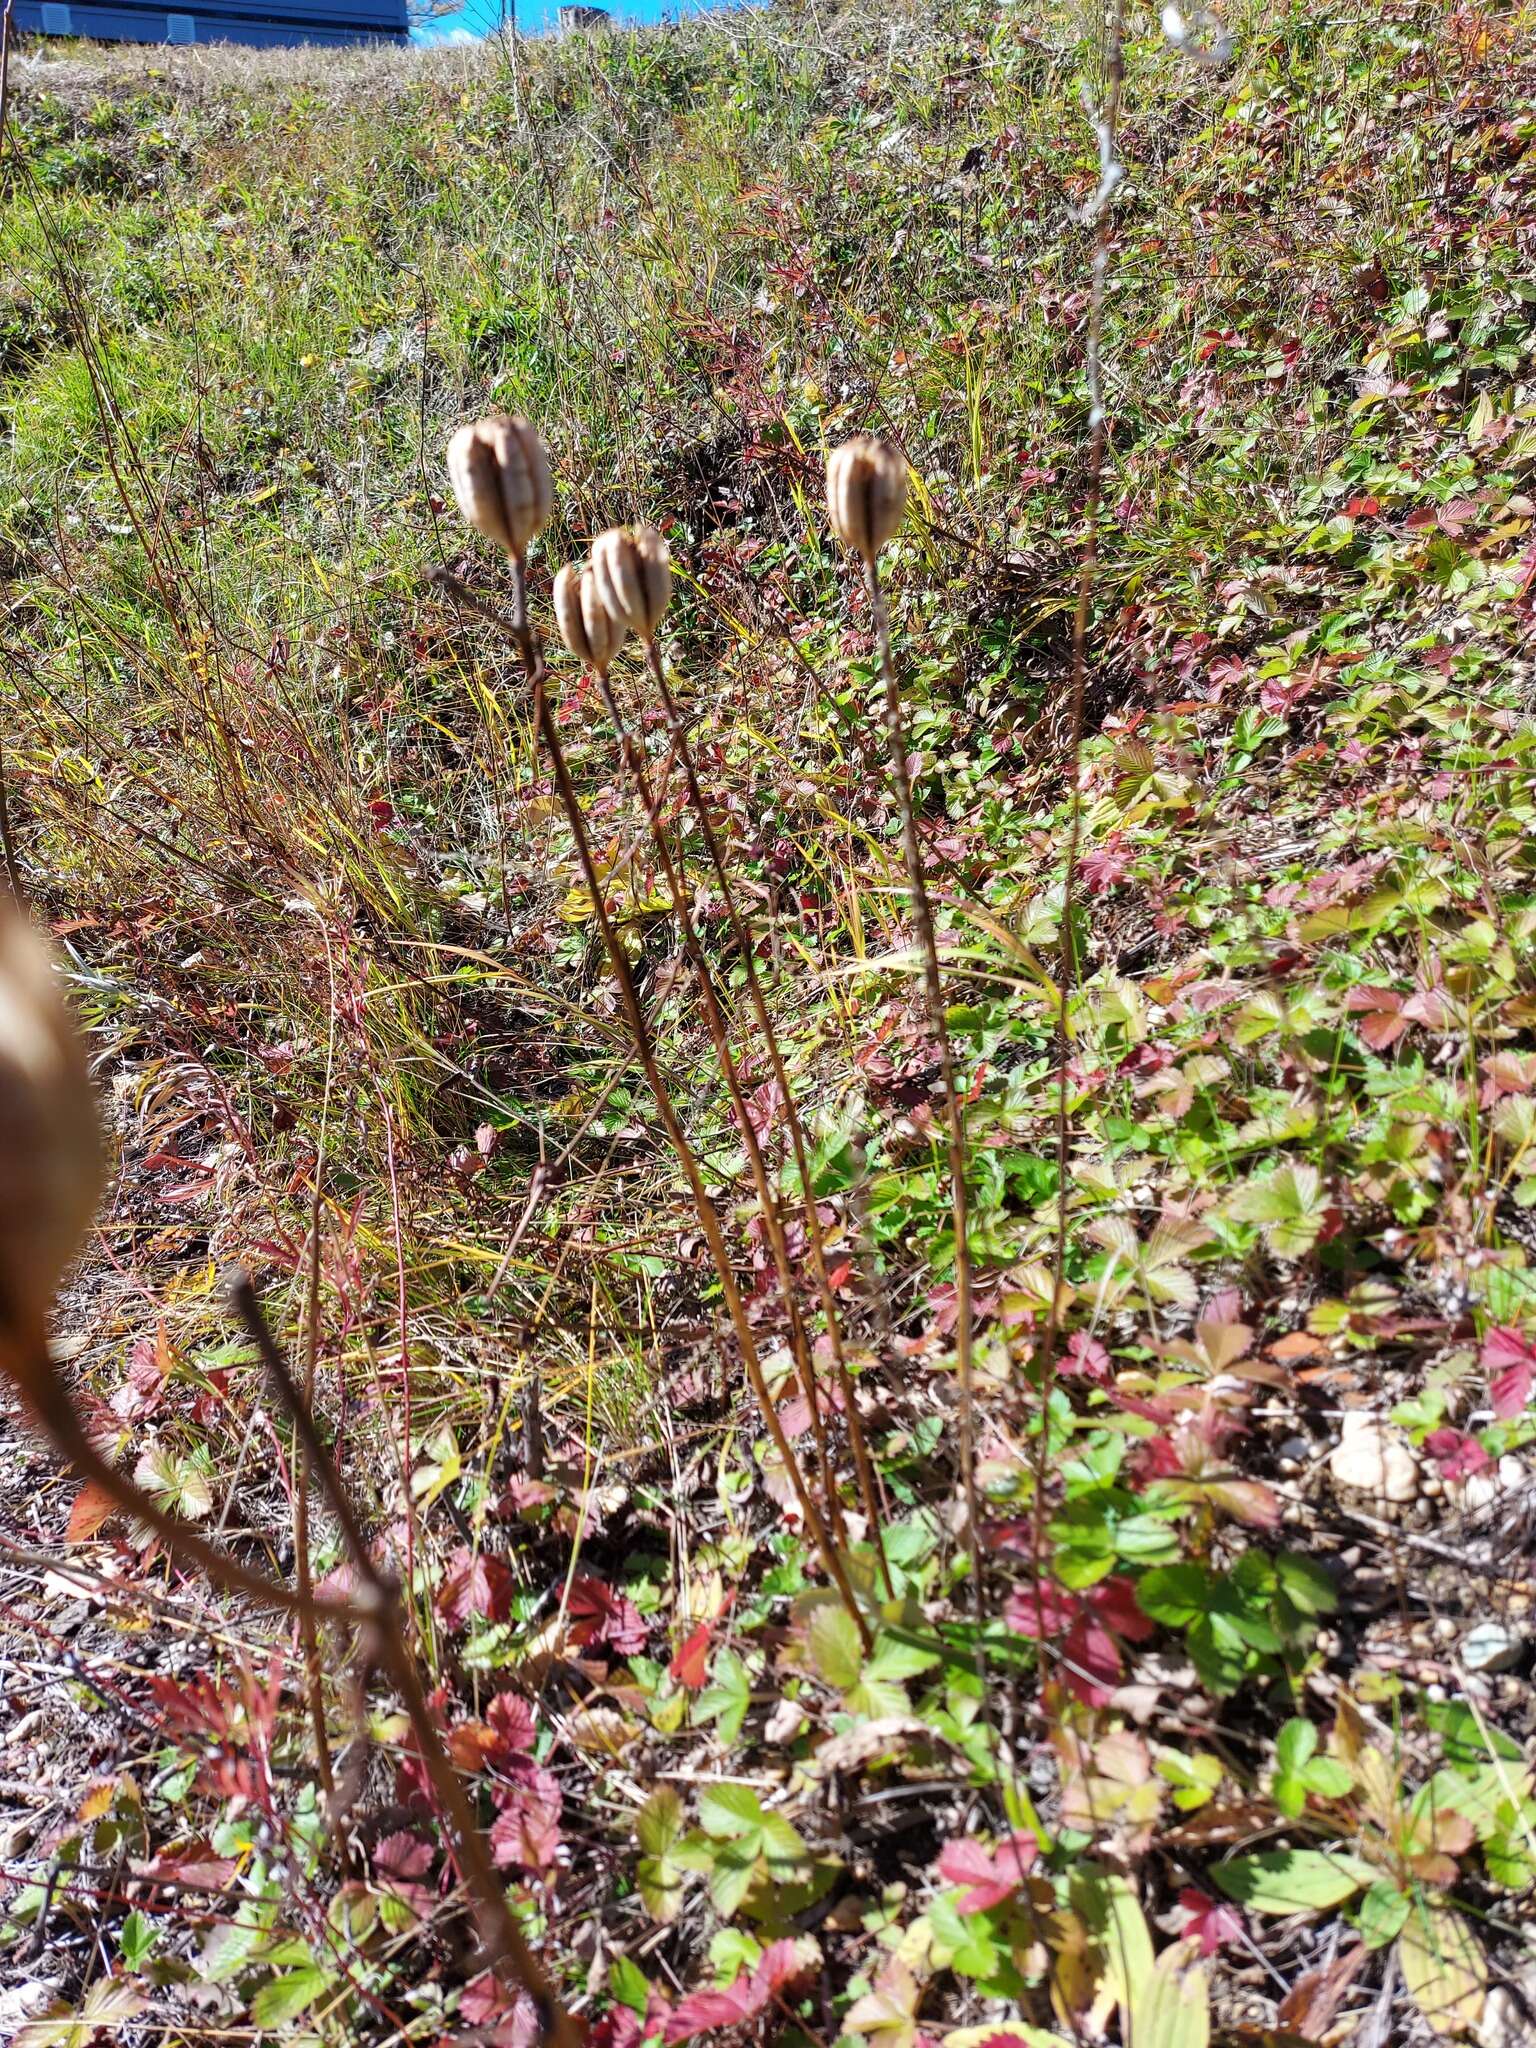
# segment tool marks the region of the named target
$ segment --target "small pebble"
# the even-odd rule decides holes
[[[1507,1669],[1519,1660],[1525,1646],[1523,1638],[1497,1621],[1485,1621],[1474,1627],[1464,1639],[1461,1646],[1461,1659],[1469,1671],[1495,1672]]]

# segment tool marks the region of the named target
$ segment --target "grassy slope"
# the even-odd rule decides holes
[[[0,344],[11,457],[0,512],[10,584],[3,757],[29,886],[62,932],[119,1114],[122,1163],[74,1319],[86,1379],[129,1464],[280,1560],[291,1531],[286,1483],[216,1263],[259,1266],[277,1316],[294,1321],[317,1160],[325,1249],[320,1408],[414,1573],[424,1651],[454,1711],[542,1672],[540,1755],[561,1781],[567,1857],[510,1860],[577,1993],[601,1954],[638,1953],[659,1995],[736,1971],[767,1933],[813,1929],[823,1986],[806,2022],[904,2048],[912,2030],[847,2002],[881,1969],[932,2032],[1009,2010],[1062,2025],[1092,2008],[1108,1870],[1178,1930],[1176,1897],[1240,1848],[1361,1844],[1377,1880],[1369,1952],[1344,2009],[1380,1999],[1391,2039],[1475,2021],[1483,1996],[1465,1932],[1517,1973],[1532,1810],[1492,1730],[1527,1739],[1518,1554],[1525,1422],[1493,1419],[1478,1344],[1528,1316],[1532,410],[1530,19],[1436,10],[1234,11],[1238,67],[1220,80],[1132,44],[1109,324],[1111,515],[1098,582],[1084,787],[1087,967],[1070,1015],[1075,1369],[1050,1396],[1043,1556],[1061,1587],[1057,1621],[1109,1573],[1140,1584],[1096,1689],[1090,1643],[990,1686],[1051,1847],[1036,1891],[960,1926],[932,1863],[956,1828],[988,1834],[1027,1813],[1002,1789],[956,1604],[947,1206],[935,1148],[932,1050],[904,970],[898,827],[881,770],[863,603],[818,510],[824,445],[871,424],[900,438],[919,505],[892,562],[899,653],[966,1057],[977,1254],[984,1267],[984,1474],[1002,1548],[990,1599],[1025,1628],[1042,1402],[1028,1367],[1055,1226],[1053,986],[1069,781],[1062,771],[1085,390],[1086,235],[1070,209],[1095,182],[1078,81],[1094,75],[1072,10],[783,13],[561,48],[529,48],[519,80],[497,54],[306,58],[26,55],[16,69]],[[494,404],[529,412],[555,453],[560,507],[534,582],[615,517],[666,527],[682,574],[668,649],[759,930],[802,1104],[820,1138],[820,1191],[901,1537],[908,1625],[943,1626],[950,1664],[855,1683],[836,1646],[784,1628],[807,1564],[756,1452],[688,1207],[639,1089],[513,662],[426,579],[446,559],[494,595],[495,568],[467,550],[439,494],[453,424]],[[290,1779],[262,1780],[268,1828],[156,1767],[143,1657],[93,1622],[129,1733],[87,1694],[122,1833],[85,1847],[188,1842],[240,1857],[251,1926],[276,1924],[302,1951],[218,1939],[185,1898],[153,1900],[143,1983],[187,2036],[313,1994],[304,2026],[430,2036],[466,1974],[449,1915],[419,1939],[323,1912],[336,1872]],[[559,675],[573,757],[669,1063],[735,1221],[769,1339],[781,1331],[713,1059],[594,699]],[[693,1880],[673,1925],[634,1893],[634,1817],[658,1772],[742,1775],[794,1815],[832,1914],[785,1928],[779,1907]],[[1262,1898],[1216,1967],[1216,2008],[1235,2026],[1352,1936],[1335,1912],[1277,1936]],[[588,1648],[586,1676],[527,1661],[580,1559],[646,1619],[647,1658]],[[1333,1485],[1342,1409],[1398,1405],[1413,1497],[1399,1503]],[[915,1707],[941,1737],[816,1774],[827,1731]],[[1289,1546],[1330,1564],[1342,1612],[1319,1636],[1253,1560]],[[1336,1763],[1332,1791],[1274,1788],[1274,1735],[1289,1715],[1316,1723]],[[517,1514],[523,1387],[536,1375],[551,1435],[557,1500]],[[111,1958],[63,1893],[46,1907],[70,1997]],[[1469,1698],[1483,1732],[1457,1784],[1432,1690]],[[692,1703],[660,1672],[701,1618],[714,1689]],[[1515,1671],[1467,1674],[1473,1623],[1505,1616]],[[466,1540],[499,1562],[467,1619],[449,1573]],[[80,1837],[73,1782],[44,1810],[31,1859]],[[536,1159],[564,1161],[497,1287]],[[410,1815],[370,1800],[353,1880]],[[1478,1808],[1429,1846],[1410,1800]],[[303,1756],[296,1685],[272,1730],[279,1765]],[[58,1627],[57,1593],[18,1571],[19,1610]],[[594,1665],[611,1686],[602,1713],[572,1727]],[[87,1555],[142,1578],[110,1526]],[[657,725],[637,663],[620,664],[628,702]]]

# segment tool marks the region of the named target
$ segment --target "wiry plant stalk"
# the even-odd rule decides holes
[[[396,1586],[374,1563],[347,1493],[244,1274],[235,1281],[234,1298],[294,1431],[304,1467],[324,1490],[343,1536],[359,1589],[355,1599],[322,1598],[303,1582],[297,1590],[236,1561],[163,1509],[114,1467],[94,1443],[46,1342],[47,1317],[60,1279],[87,1232],[101,1188],[101,1143],[82,1046],[59,996],[47,954],[19,911],[0,897],[0,1123],[10,1141],[0,1153],[0,1368],[65,1459],[114,1504],[162,1538],[173,1557],[201,1568],[215,1585],[298,1617],[305,1642],[323,1618],[362,1629],[369,1663],[385,1670],[405,1701],[423,1759],[459,1841],[457,1855],[489,1957],[509,1988],[532,1998],[540,2009],[543,2033],[560,2048],[579,2048],[578,2038],[522,1937],[426,1702],[404,1630]],[[317,1266],[311,1262],[310,1361],[317,1309]],[[318,1196],[311,1231],[318,1247]]]
[[[628,962],[606,908],[604,893],[546,689],[547,674],[539,641],[527,620],[525,570],[520,555],[513,555],[514,614],[508,626],[491,607],[480,606],[456,580],[449,586],[505,629],[520,655],[532,692],[535,724],[548,757],[591,900],[604,948],[615,976],[643,1074],[685,1176],[751,1384],[776,1453],[783,1464],[821,1560],[868,1649],[873,1640],[826,1523],[815,1502],[775,1408],[714,1206],[706,1191],[698,1161],[684,1131],[657,1061],[651,1035]]]
[[[893,1592],[874,1471],[843,1344],[839,1315],[827,1271],[823,1233],[815,1201],[805,1137],[783,1056],[757,972],[752,935],[739,911],[730,877],[697,773],[682,714],[667,681],[659,648],[654,639],[647,648],[648,661],[668,722],[673,748],[679,762],[743,966],[751,1005],[781,1098],[800,1183],[803,1215],[813,1272],[826,1321],[828,1339],[845,1413],[861,1498],[887,1596]]]
[[[364,1628],[364,1660],[384,1671],[401,1695],[424,1766],[455,1838],[454,1849],[487,1954],[511,1988],[525,1992],[538,2008],[542,2038],[561,2048],[580,2048],[580,2036],[518,1928],[470,1803],[445,1749],[406,1637],[397,1583],[376,1565],[356,1518],[351,1501],[263,1315],[249,1276],[234,1275],[230,1297],[252,1336],[305,1455],[340,1527],[359,1592],[352,1609]]]
[[[1071,1130],[1068,1104],[1069,1004],[1079,970],[1074,920],[1082,832],[1081,755],[1084,732],[1088,661],[1087,646],[1098,557],[1108,425],[1103,387],[1103,331],[1107,280],[1114,239],[1110,202],[1123,177],[1117,145],[1119,111],[1123,92],[1125,0],[1114,0],[1106,28],[1104,102],[1093,121],[1100,154],[1100,182],[1083,215],[1095,227],[1086,358],[1090,405],[1084,521],[1073,624],[1068,765],[1069,823],[1065,862],[1059,974],[1058,1063],[1055,1124],[1058,1208],[1054,1248],[1052,1297],[1037,1364],[1043,1400],[1049,1395],[1059,1337],[1068,1243],[1068,1178]]]
[[[955,1255],[956,1339],[960,1468],[966,1511],[975,1603],[979,1614],[982,1600],[982,1557],[979,1528],[980,1513],[975,1474],[973,1291],[969,1250],[964,1123],[947,1023],[939,957],[913,801],[905,724],[891,642],[888,613],[873,551],[864,556],[865,583],[871,607],[883,682],[886,735],[901,825],[913,920],[922,961],[929,1024],[938,1052],[943,1093]]]
[[[683,946],[694,973],[706,1027],[736,1117],[789,1322],[792,1354],[807,1406],[830,1525],[835,1538],[847,1540],[837,1496],[808,1337],[798,1303],[783,1226],[761,1145],[753,1126],[704,948],[694,918],[686,881],[679,860],[674,857],[642,753],[619,708],[605,670],[594,671],[626,767],[636,788],[679,920]]]
[[[312,1475],[307,1449],[300,1449],[293,1517],[296,1585],[305,1605],[299,1617],[299,1632],[304,1661],[310,1718],[315,1742],[317,1775],[330,1812],[334,1811],[335,1785],[326,1716],[319,1636],[312,1605],[313,1588],[310,1549],[309,1495]],[[318,1358],[321,1249],[320,1239],[322,1159],[317,1158],[314,1173],[304,1334],[304,1364],[303,1397],[306,1408],[313,1413]]]

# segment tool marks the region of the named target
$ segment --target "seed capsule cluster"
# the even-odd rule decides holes
[[[585,666],[604,676],[630,631],[651,648],[672,594],[672,575],[667,542],[653,526],[609,528],[594,540],[589,569],[566,565],[554,580],[556,624],[567,650]],[[466,521],[520,563],[553,514],[553,494],[548,458],[537,432],[525,418],[496,416],[458,429],[448,446],[447,468],[458,506]],[[908,465],[897,449],[873,436],[861,433],[832,451],[827,470],[827,501],[831,526],[844,545],[871,564],[900,527],[908,492]]]
[[[598,675],[605,675],[628,633],[627,621],[615,617],[603,603],[594,571],[567,564],[557,573],[552,594],[559,633],[570,654]]]

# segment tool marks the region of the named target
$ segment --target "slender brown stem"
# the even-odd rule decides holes
[[[315,1741],[317,1772],[329,1813],[334,1811],[335,1782],[326,1720],[322,1663],[312,1601],[313,1588],[310,1552],[309,1498],[311,1471],[307,1452],[300,1450],[294,1507],[295,1578],[303,1606],[298,1620],[305,1667],[310,1717]],[[319,1329],[321,1162],[317,1158],[311,1218],[306,1309],[303,1396],[306,1407],[312,1410],[317,1372]]]
[[[619,709],[606,673],[597,671],[598,684],[626,766],[636,787],[679,920],[684,950],[694,972],[705,1022],[737,1120],[790,1326],[791,1348],[808,1410],[826,1504],[833,1532],[840,1540],[847,1540],[834,1483],[808,1335],[800,1312],[782,1223],[763,1152],[751,1119],[702,942],[695,923],[686,878],[672,851],[641,752]]]
[[[38,1421],[65,1460],[85,1479],[111,1498],[115,1506],[154,1531],[181,1560],[197,1566],[222,1589],[244,1595],[265,1606],[301,1616],[307,1607],[318,1617],[353,1624],[364,1617],[350,1602],[314,1596],[305,1604],[298,1592],[226,1555],[183,1522],[163,1510],[112,1465],[94,1446],[69,1396],[45,1353],[42,1362],[19,1370],[7,1367],[7,1375],[22,1389]]]
[[[1081,752],[1084,733],[1088,663],[1087,646],[1099,546],[1108,427],[1103,384],[1103,332],[1107,276],[1113,245],[1113,223],[1109,202],[1119,178],[1116,138],[1123,86],[1125,0],[1114,0],[1105,47],[1105,99],[1097,124],[1101,159],[1101,184],[1089,212],[1096,222],[1086,356],[1090,404],[1084,524],[1073,624],[1068,773],[1070,810],[1065,862],[1059,974],[1058,1047],[1055,1129],[1058,1188],[1052,1295],[1037,1363],[1042,1400],[1048,1398],[1059,1336],[1068,1242],[1068,1183],[1071,1135],[1067,1068],[1070,1048],[1069,1004],[1079,968],[1074,920],[1082,833]],[[1047,1435],[1042,1419],[1041,1445]]]
[[[939,958],[914,809],[904,718],[891,643],[888,614],[874,558],[864,562],[866,587],[871,605],[884,686],[884,709],[888,747],[900,816],[913,919],[922,960],[929,1021],[938,1051],[944,1100],[954,1241],[960,1462],[976,1610],[980,1616],[983,1597],[979,1506],[975,1476],[972,1279],[968,1239],[968,1208],[963,1117],[947,1023]]]
[[[743,967],[751,1005],[785,1109],[785,1117],[800,1182],[805,1229],[839,1389],[842,1394],[861,1498],[887,1596],[895,1591],[884,1546],[883,1525],[873,1467],[842,1340],[839,1315],[827,1271],[822,1227],[817,1211],[803,1129],[785,1063],[756,968],[753,937],[737,907],[736,898],[696,769],[680,710],[668,684],[658,645],[653,640],[647,648],[649,663],[668,721],[673,747],[682,766],[690,801],[697,817]]]
[[[630,966],[607,910],[603,888],[546,689],[546,672],[538,639],[527,623],[525,570],[514,558],[514,615],[509,625],[490,607],[476,604],[506,631],[520,654],[532,691],[535,723],[549,761],[593,907],[599,933],[616,980],[641,1069],[686,1180],[753,1391],[774,1448],[790,1480],[811,1538],[867,1650],[873,1641],[843,1565],[774,1407],[716,1211],[706,1192],[697,1158],[684,1132],[661,1071]],[[438,578],[459,592],[463,587],[440,573]]]
[[[0,740],[0,852],[3,856],[5,877],[11,893],[18,905],[25,905],[26,899],[12,832],[6,775],[3,754],[3,740]]]
[[[510,1989],[525,1991],[539,2008],[543,2038],[561,2048],[580,2048],[580,2034],[556,1998],[540,1964],[521,1936],[467,1797],[450,1760],[422,1688],[416,1661],[406,1640],[397,1583],[376,1564],[364,1538],[344,1486],[263,1315],[249,1276],[241,1271],[231,1278],[231,1297],[256,1346],[316,1478],[341,1529],[358,1587],[357,1607],[370,1634],[366,1651],[402,1696],[422,1760],[455,1837],[454,1851],[486,1950]]]

